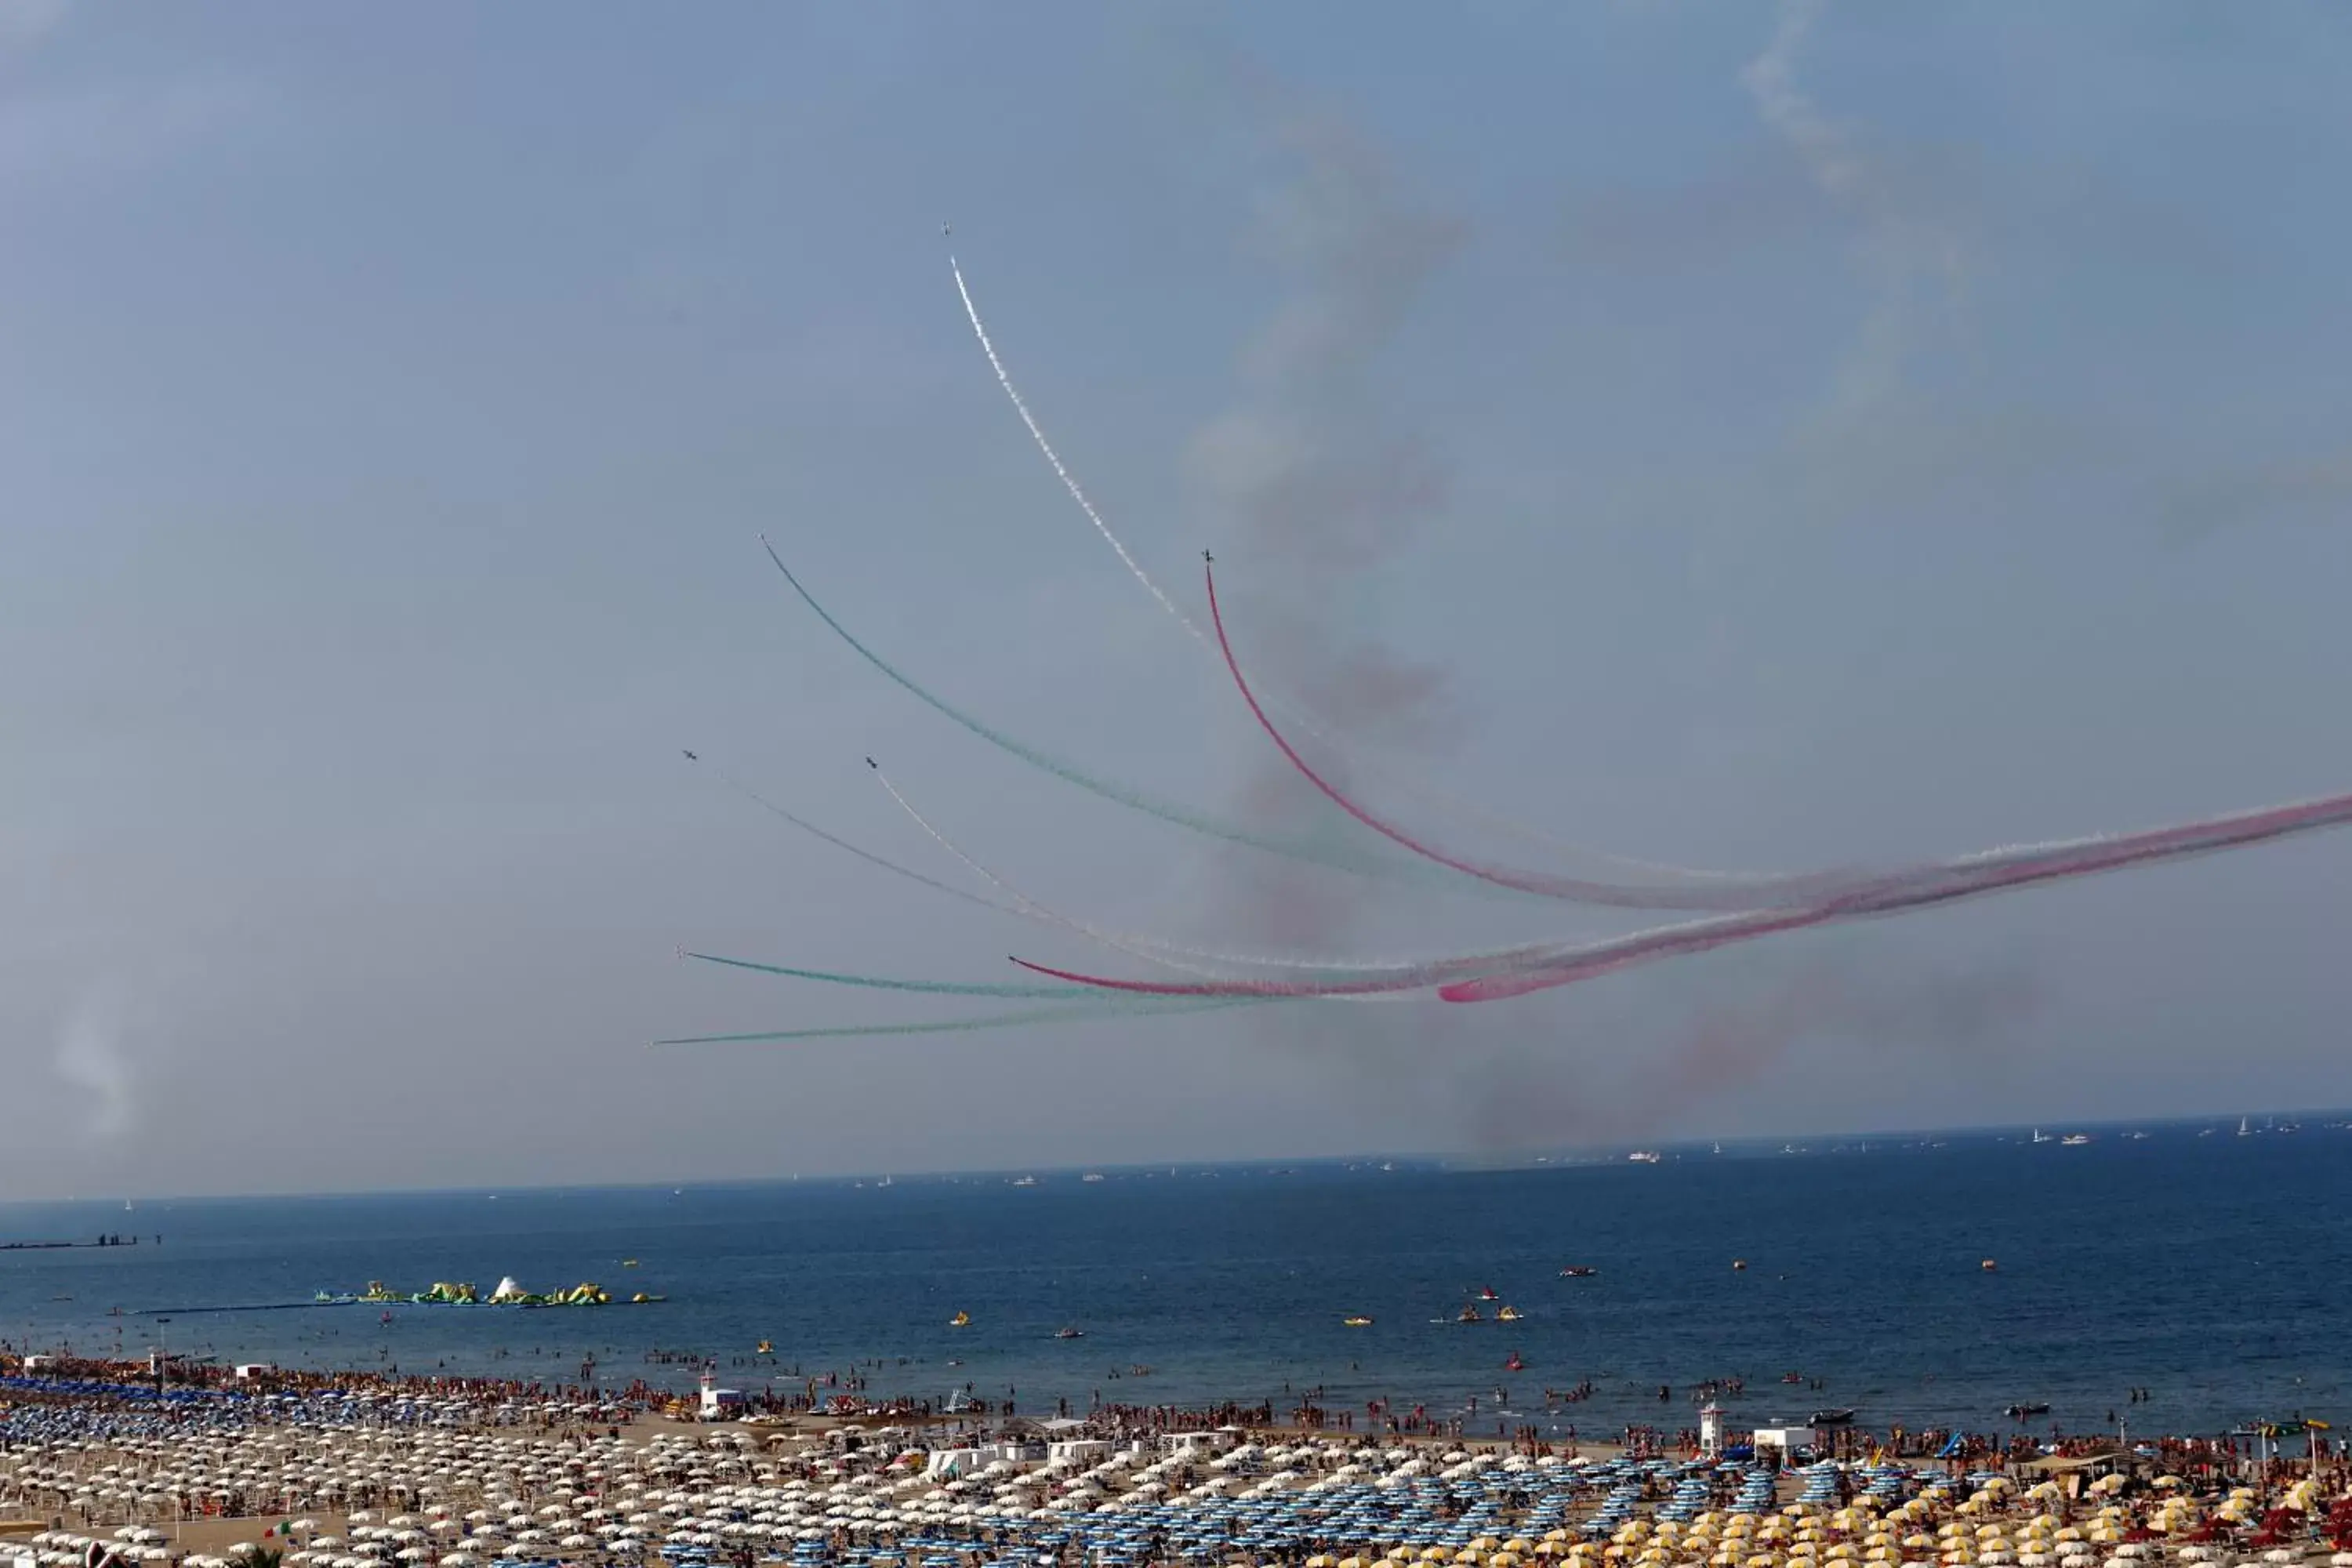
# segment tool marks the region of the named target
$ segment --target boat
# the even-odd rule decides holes
[[[1657,1150],[1640,1150],[1630,1152],[1626,1157],[1628,1162],[1650,1164],[1660,1163],[1663,1156]]]
[[[2070,1133],[2060,1139],[2061,1145],[2066,1147],[2084,1146],[2093,1142],[2092,1135],[2085,1133]]]
[[[1596,1267],[1585,1265],[1568,1265],[1559,1269],[1559,1277],[1574,1279],[1594,1277],[1598,1272]]]
[[[1987,1258],[1980,1260],[1980,1270],[1984,1272],[1993,1272],[1998,1270],[1998,1264],[1996,1258]]]
[[[1104,1175],[1097,1172],[1089,1172],[1083,1174],[1081,1179],[1084,1184],[1099,1184],[1105,1181]]]
[[[1488,1286],[1481,1289],[1477,1295],[1479,1300],[1488,1301],[1495,1301],[1499,1300],[1499,1294],[1494,1288]]]
[[[1054,1336],[1056,1340],[1074,1340],[1084,1337],[1084,1331],[1072,1326],[1066,1326],[1056,1331]]]
[[[632,1268],[639,1267],[639,1261],[635,1258],[627,1258],[621,1261],[621,1266],[625,1268]]]
[[[2250,1126],[2250,1119],[2242,1116],[2236,1135],[2242,1138],[2252,1135],[2252,1131]]]
[[[1034,1187],[1038,1184],[1036,1178],[1033,1175],[1024,1175],[1013,1180],[1010,1184],[1015,1187]]]
[[[2014,1404],[2005,1408],[2004,1414],[2013,1419],[2021,1420],[2030,1417],[2048,1414],[2052,1406],[2045,1402]]]
[[[1483,1316],[1475,1305],[1465,1304],[1457,1314],[1455,1322],[1465,1324],[1484,1321]]]
[[[2031,1133],[2030,1142],[2036,1145],[2053,1142],[2053,1139],[2035,1127]]]
[[[766,1339],[762,1339],[758,1342],[754,1353],[765,1355],[773,1353],[772,1342]]]
[[[1351,1315],[1343,1320],[1344,1326],[1354,1327],[1372,1326],[1374,1321],[1371,1317],[1363,1315]]]
[[[1512,1372],[1517,1372],[1525,1370],[1525,1363],[1517,1352],[1514,1351],[1509,1356],[1505,1364],[1505,1370]]]
[[[1810,1425],[1817,1427],[1843,1426],[1853,1422],[1857,1413],[1855,1407],[1839,1407],[1814,1411],[1810,1417]]]
[[[1743,1258],[1735,1258],[1731,1265],[1733,1271],[1745,1271],[1748,1266],[1747,1260]]]
[[[1496,1321],[1507,1322],[1521,1321],[1522,1315],[1515,1307],[1506,1304],[1497,1311]]]
[[[969,1313],[963,1310],[958,1310],[949,1321],[949,1326],[952,1328],[959,1328],[971,1325],[971,1319]]]

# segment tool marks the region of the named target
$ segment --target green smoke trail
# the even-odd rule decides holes
[[[804,604],[852,650],[885,677],[961,727],[999,749],[1087,792],[1159,819],[1228,843],[1369,877],[1398,878],[1453,889],[1455,879],[1423,877],[1420,869],[1383,858],[1352,854],[1308,841],[1265,836],[1146,795],[1120,784],[1097,777],[1018,741],[935,695],[866,646],[814,598],[782,562],[764,534],[760,539],[772,562]]]
[[[680,956],[703,962],[777,975],[835,984],[883,990],[939,994],[1039,1000],[1099,998],[1099,988],[1066,984],[1039,984],[959,983],[911,980],[793,967],[686,951]]]
[[[649,1043],[656,1047],[799,1041],[829,1038],[893,1037],[975,1032],[992,1028],[1105,1019],[1134,1019],[1216,1010],[1239,1005],[1264,1005],[1282,998],[1223,997],[1180,1004],[1146,1006],[1069,1006],[1025,1010],[935,1022],[835,1026],[660,1039]]]

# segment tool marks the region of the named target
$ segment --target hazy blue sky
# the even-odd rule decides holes
[[[1059,905],[1169,938],[1382,952],[1622,928],[1595,916],[1273,868],[1070,790],[977,743],[858,665],[789,598],[755,543],[761,530],[850,624],[940,690],[1039,745],[1210,811],[1345,835],[1286,784],[1216,668],[1129,579],[1030,447],[968,333],[944,264],[944,219],[1016,378],[1114,522],[1198,614],[1197,551],[1214,545],[1255,662],[1445,785],[1582,843],[1703,865],[1786,868],[1961,850],[2351,788],[2347,249],[2352,21],[2339,6],[1183,5],[0,5],[0,1191],[16,1195],[617,1179],[1265,1154],[2254,1109],[2352,1101],[2352,841],[2322,839],[1743,950],[1507,1005],[1351,1007],[796,1047],[648,1050],[651,1037],[968,1013],[678,963],[677,944],[816,966],[995,982],[1007,952],[1132,963],[890,879],[768,818],[679,759],[688,745],[824,825],[944,879],[961,875],[875,787],[866,752],[954,834]],[[1503,842],[1402,795],[1396,809],[1487,850]]]

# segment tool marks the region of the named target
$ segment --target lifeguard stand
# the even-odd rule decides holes
[[[1710,1401],[1699,1411],[1699,1428],[1700,1445],[1704,1457],[1710,1459],[1720,1459],[1723,1450],[1723,1427],[1722,1412],[1717,1405]]]

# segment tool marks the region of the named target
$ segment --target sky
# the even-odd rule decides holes
[[[948,836],[1036,899],[1103,926],[1220,950],[1381,955],[1626,931],[1642,917],[1485,896],[1382,850],[1286,772],[1214,660],[1134,582],[1034,449],[976,345],[950,274],[943,223],[1008,369],[1106,519],[1192,617],[1207,548],[1249,667],[1346,743],[1352,778],[1447,844],[1553,867],[1576,863],[1456,804],[1464,798],[1566,843],[1687,866],[1780,869],[1887,863],[2351,789],[2345,309],[2352,36],[2335,7],[1392,5],[866,5],[140,6],[0,1],[0,1188],[18,1197],[638,1181],[1444,1149],[1496,1158],[1572,1143],[2249,1110],[2352,1102],[2351,840],[2325,837],[1744,947],[1503,1005],[1318,1005],[925,1036],[653,1048],[674,1036],[964,1018],[996,1005],[840,989],[680,961],[678,948],[879,975],[1003,984],[1009,953],[1138,973],[1137,959],[886,874],[763,812],[730,781],[929,878],[986,892],[878,789],[867,756]],[[922,683],[1045,753],[1243,829],[1383,863],[1375,876],[1301,866],[1139,815],[991,749],[863,665],[790,595],[761,534],[847,626]]]

